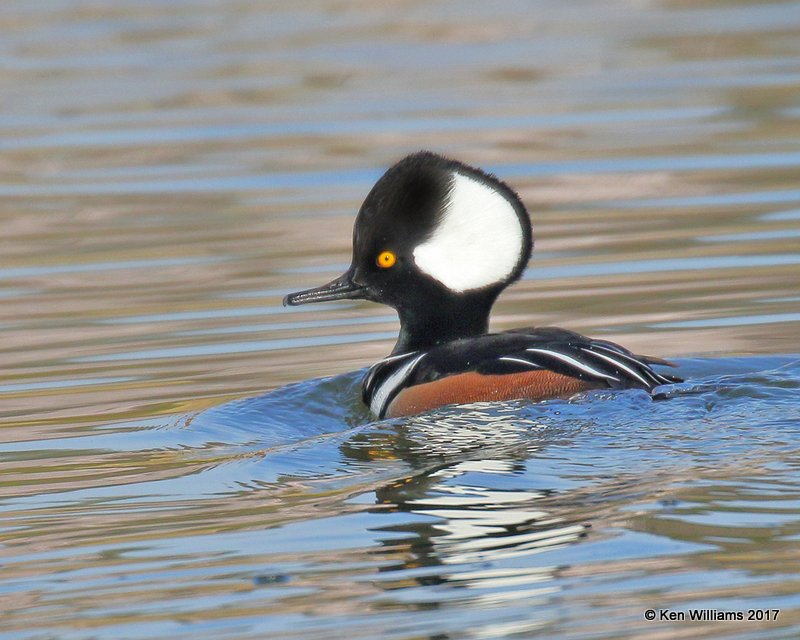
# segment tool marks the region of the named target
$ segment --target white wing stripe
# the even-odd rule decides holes
[[[385,380],[375,392],[370,403],[370,410],[377,416],[381,416],[387,402],[393,391],[402,384],[417,364],[427,353],[423,353],[402,366]]]
[[[531,362],[520,358],[508,357],[505,356],[498,358],[498,360],[512,362],[527,365],[527,366],[539,369],[542,367]]]
[[[619,382],[619,378],[604,373],[572,357],[562,353],[544,349],[532,348],[528,348],[526,351],[549,356],[555,358],[591,375]]]
[[[601,359],[626,372],[650,388],[651,385],[648,381],[631,368],[615,359],[589,349],[581,347],[581,350],[593,356]]]
[[[659,375],[650,370],[649,366],[630,355],[620,352],[605,346],[594,344],[592,347],[593,351],[598,349],[611,354],[616,358],[621,358],[630,363],[644,367],[644,373],[656,383],[663,383],[659,378]]]

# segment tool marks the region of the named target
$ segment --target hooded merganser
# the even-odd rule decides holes
[[[426,151],[406,156],[386,172],[367,195],[354,223],[352,264],[342,276],[325,285],[285,296],[284,305],[347,299],[364,299],[389,305],[398,311],[401,332],[392,353],[369,368],[362,384],[362,400],[378,418],[414,414],[448,404],[527,398],[537,400],[568,396],[589,388],[638,388],[652,391],[656,386],[681,381],[678,377],[655,372],[650,365],[673,365],[661,359],[637,355],[616,344],[553,327],[515,329],[500,333],[487,333],[490,310],[501,291],[520,277],[530,258],[533,247],[530,218],[518,195],[500,179],[468,165]]]

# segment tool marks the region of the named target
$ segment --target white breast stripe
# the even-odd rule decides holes
[[[414,354],[416,351],[387,356],[370,367],[362,384],[365,389],[369,389],[372,383],[374,377],[382,365]]]
[[[499,360],[513,362],[526,365],[535,368],[539,369],[543,367],[540,366],[523,359],[511,357],[501,357],[497,359]]]
[[[379,367],[379,363],[377,363],[371,367],[370,367],[366,375],[362,384],[363,389],[368,392],[373,382],[376,373]]]
[[[635,371],[626,365],[612,358],[587,348],[581,348],[581,350],[593,356],[601,359],[626,372],[650,388],[651,384]]]
[[[591,375],[620,382],[619,378],[603,373],[572,357],[562,353],[544,349],[528,348],[526,351],[550,356],[555,358]]]
[[[374,415],[381,416],[386,407],[384,407],[393,391],[403,383],[416,365],[427,353],[422,353],[411,361],[403,365],[383,382],[379,388],[375,391],[370,404],[370,409]]]
[[[387,356],[380,360],[379,363],[386,363],[394,361],[411,355],[417,352],[416,351],[409,352]]]

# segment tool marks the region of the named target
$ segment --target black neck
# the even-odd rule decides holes
[[[481,335],[488,332],[489,314],[498,293],[484,293],[470,296],[432,301],[429,305],[397,308],[401,325],[398,340],[392,353],[425,350],[458,339]]]

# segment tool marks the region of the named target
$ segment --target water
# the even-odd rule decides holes
[[[658,638],[794,638],[800,635],[800,395],[800,188],[800,3],[658,1],[393,3],[380,9],[363,2],[96,2],[8,0],[0,13],[0,222],[0,461],[0,635],[11,638]],[[495,309],[494,328],[557,324],[677,360],[687,381],[652,399],[640,392],[590,393],[568,401],[482,405],[373,423],[356,397],[362,369],[390,350],[398,326],[390,311],[364,302],[283,309],[284,293],[324,282],[347,266],[353,213],[383,168],[407,152],[428,147],[486,167],[514,184],[533,213],[537,244],[530,270]],[[777,621],[647,621],[646,611],[780,609]]]

